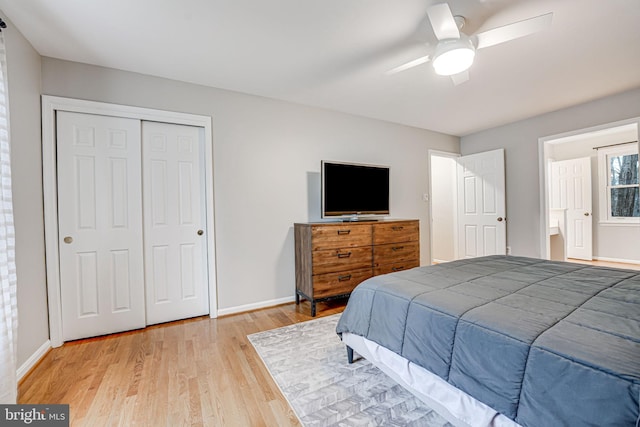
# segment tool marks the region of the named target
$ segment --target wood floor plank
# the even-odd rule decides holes
[[[46,404],[65,403],[70,405],[71,426],[274,426],[299,426],[299,422],[246,337],[250,334],[312,319],[309,304],[304,302],[297,306],[293,303],[214,319],[203,317],[153,326],[140,330],[72,342],[51,350],[19,384],[19,403]],[[344,302],[318,303],[318,317],[339,313],[344,309]]]

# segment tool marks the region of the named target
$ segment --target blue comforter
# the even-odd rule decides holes
[[[453,385],[524,426],[637,426],[640,422],[640,272],[508,256],[490,256],[419,268],[372,278],[360,284],[353,292],[337,327],[337,333],[349,332],[366,337],[436,374]]]

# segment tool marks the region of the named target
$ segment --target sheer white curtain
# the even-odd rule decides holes
[[[0,31],[0,404],[16,403],[17,393],[17,380],[16,376],[17,368],[17,308],[15,254],[15,237],[14,232],[11,181],[10,154],[8,110],[6,86],[6,61],[4,37]]]

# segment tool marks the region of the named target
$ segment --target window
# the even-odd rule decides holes
[[[600,148],[598,152],[598,159],[600,171],[600,222],[614,224],[640,224],[640,191],[638,143],[630,143],[612,147]]]

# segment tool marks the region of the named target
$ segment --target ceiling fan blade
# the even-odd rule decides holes
[[[434,32],[438,40],[449,39],[457,39],[461,37],[456,23],[448,4],[446,3],[441,3],[432,6],[427,10],[428,17]]]
[[[456,74],[450,76],[452,80],[454,85],[456,86],[465,82],[469,80],[469,74],[468,70],[467,70],[460,73]]]
[[[386,75],[390,75],[398,73],[414,67],[422,64],[427,62],[431,59],[429,55],[428,55],[416,59],[401,65],[390,70],[385,72]]]
[[[553,13],[548,13],[539,16],[492,29],[475,35],[477,42],[477,49],[488,47],[541,31],[551,26]]]

